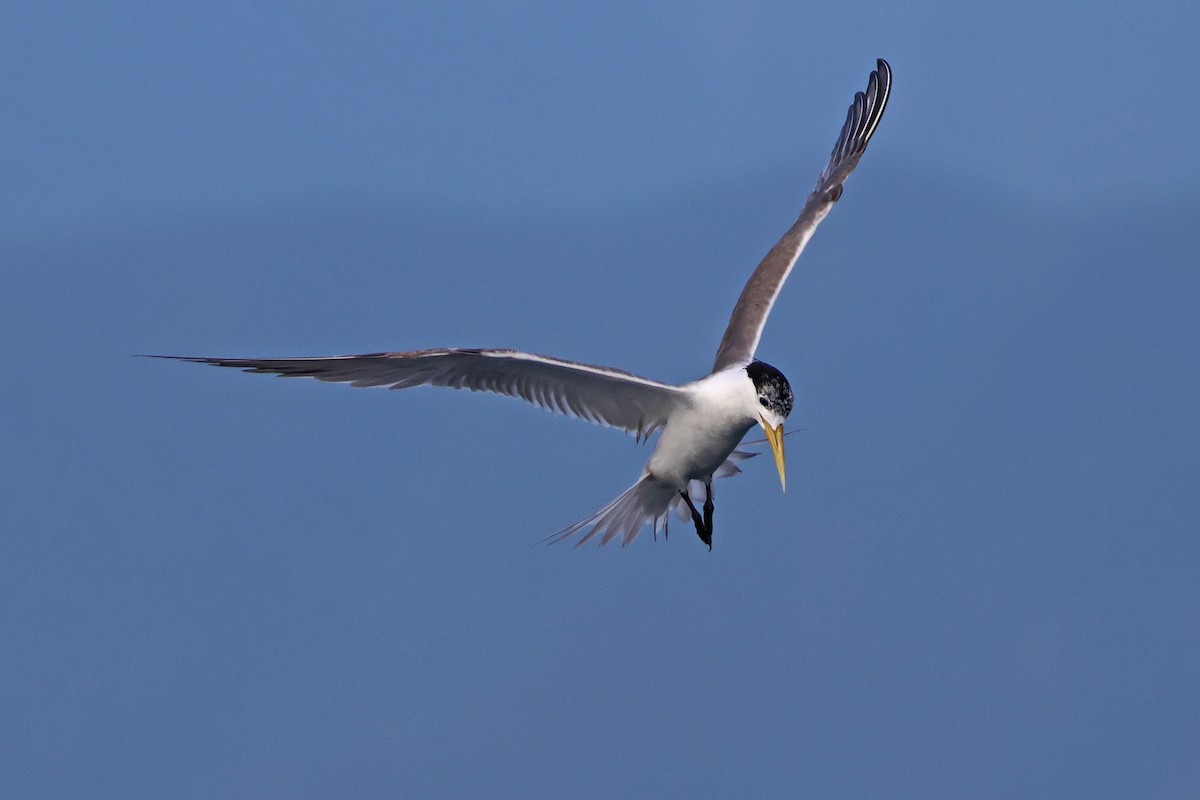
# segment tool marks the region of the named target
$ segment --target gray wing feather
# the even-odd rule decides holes
[[[753,357],[772,306],[797,259],[815,230],[841,196],[843,183],[858,164],[882,117],[891,90],[891,69],[886,61],[878,59],[876,70],[871,73],[866,91],[856,93],[827,165],[796,221],[765,257],[747,282],[738,300],[717,352],[713,372],[748,363]]]
[[[507,349],[433,349],[417,351],[311,358],[277,359],[246,359],[168,356],[159,357],[240,369],[247,372],[292,377],[308,377],[331,382],[344,382],[356,387],[386,386],[394,390],[426,385],[490,392],[521,399],[544,409],[629,431],[642,438],[661,426],[683,393],[680,389],[613,368],[601,367]]]

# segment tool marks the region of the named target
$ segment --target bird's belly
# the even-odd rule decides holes
[[[657,478],[681,488],[691,480],[708,479],[726,460],[753,424],[741,418],[732,420],[690,419],[686,416],[677,420],[671,420],[663,430],[655,450],[647,464],[648,471]]]

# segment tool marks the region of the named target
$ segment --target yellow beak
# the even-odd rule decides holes
[[[784,448],[784,429],[782,423],[778,428],[772,429],[760,415],[760,421],[772,450],[775,462],[780,478],[782,491],[786,491],[785,457]]]

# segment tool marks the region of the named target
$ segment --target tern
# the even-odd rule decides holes
[[[752,427],[761,425],[773,453],[782,488],[786,490],[784,423],[793,409],[793,392],[783,372],[754,358],[770,310],[808,240],[842,195],[844,182],[859,163],[887,105],[892,81],[890,65],[880,58],[865,90],[855,95],[828,162],[796,220],[755,269],[739,297],[718,348],[710,375],[680,386],[658,382],[622,370],[507,349],[447,348],[328,357],[251,359],[175,356],[161,357],[286,377],[306,377],[360,387],[382,386],[397,389],[426,385],[490,392],[517,398],[551,411],[624,430],[641,441],[658,431],[657,443],[637,482],[603,508],[547,538],[556,542],[580,534],[576,547],[596,537],[601,546],[619,538],[624,546],[634,540],[647,524],[665,530],[671,513],[692,521],[700,539],[711,551],[713,528],[713,479],[741,472],[736,463],[752,454],[737,448]],[[702,490],[704,499],[701,511],[696,506]]]

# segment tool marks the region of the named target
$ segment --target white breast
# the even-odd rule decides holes
[[[681,488],[691,480],[707,480],[726,459],[756,421],[757,397],[753,384],[745,370],[739,367],[714,374],[684,387],[688,393],[688,401],[671,414],[660,436],[655,450],[647,464],[648,471],[658,479]]]

